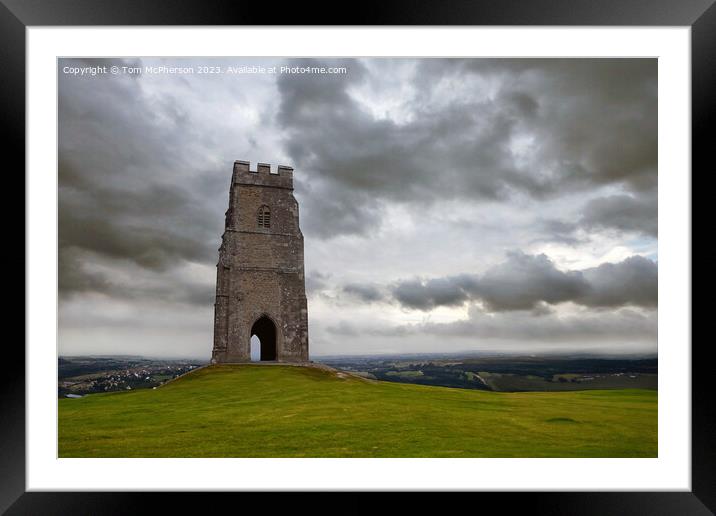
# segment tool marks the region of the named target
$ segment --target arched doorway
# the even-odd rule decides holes
[[[253,325],[251,329],[250,336],[252,337],[255,335],[260,341],[260,361],[274,361],[277,359],[276,336],[276,329],[272,320],[268,317],[264,315],[257,320]]]

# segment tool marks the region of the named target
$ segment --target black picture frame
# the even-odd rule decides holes
[[[5,163],[10,158],[25,170],[25,29],[32,26],[211,25],[424,25],[691,26],[692,76],[692,167],[714,171],[709,124],[716,120],[716,7],[713,0],[568,0],[436,1],[416,3],[406,0],[355,3],[352,10],[349,4],[309,5],[294,3],[273,4],[237,1],[177,0],[0,0],[0,95],[4,121]],[[710,342],[695,342],[692,348],[692,492],[474,493],[481,503],[493,500],[509,512],[522,506],[533,512],[552,514],[712,514],[716,509],[716,449],[713,438],[716,434],[716,412],[712,394],[708,351]],[[4,356],[7,364],[1,376],[2,418],[0,446],[0,509],[8,514],[124,514],[160,505],[164,512],[206,510],[209,496],[216,508],[216,498],[247,497],[248,493],[101,493],[25,492],[25,354],[18,341],[7,338]],[[370,500],[351,504],[353,508],[367,510],[376,505]],[[19,177],[14,168],[6,167],[6,193],[10,177]],[[19,253],[13,248],[15,269],[19,270]],[[422,503],[422,495],[411,496],[413,503]]]

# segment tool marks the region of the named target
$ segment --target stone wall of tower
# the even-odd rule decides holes
[[[308,348],[307,303],[305,292],[303,237],[299,227],[298,204],[293,195],[293,170],[289,167],[277,167],[277,173],[271,173],[269,165],[259,164],[256,171],[251,171],[249,162],[237,161],[234,165],[224,232],[219,253],[215,309],[213,362],[244,362],[250,359],[250,331],[254,322],[263,315],[269,317],[276,325],[276,348],[278,361],[308,361]],[[263,228],[258,225],[259,210],[265,206],[270,210],[270,228]]]

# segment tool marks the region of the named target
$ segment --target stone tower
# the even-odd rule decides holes
[[[254,334],[261,340],[261,360],[285,362],[308,361],[307,301],[305,292],[303,238],[299,225],[298,203],[293,195],[293,168],[279,165],[273,174],[270,165],[258,163],[256,171],[251,171],[249,161],[235,161],[230,189],[229,202],[217,267],[217,275],[212,363],[245,362],[250,361],[250,340]]]

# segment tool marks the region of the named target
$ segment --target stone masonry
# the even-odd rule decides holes
[[[258,163],[256,171],[251,171],[249,161],[235,161],[230,189],[229,202],[217,267],[217,275],[212,363],[246,362],[250,360],[250,342],[252,335],[257,335],[261,341],[261,360],[284,362],[308,362],[307,301],[305,291],[303,237],[299,227],[298,203],[293,195],[293,168],[279,165],[273,173],[270,165]]]

